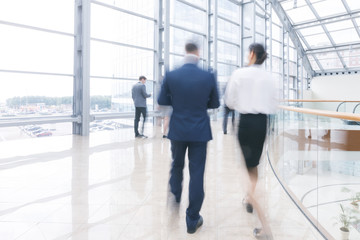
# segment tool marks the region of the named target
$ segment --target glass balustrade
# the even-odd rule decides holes
[[[304,214],[326,238],[342,239],[340,228],[345,222],[350,231],[349,239],[360,239],[360,212],[359,208],[360,202],[360,125],[347,124],[349,120],[310,114],[281,109],[277,115],[270,117],[269,140],[267,152],[269,160],[280,182]]]

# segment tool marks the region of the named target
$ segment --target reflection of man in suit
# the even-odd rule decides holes
[[[168,136],[171,141],[172,158],[173,160],[170,175],[170,184],[171,192],[175,195],[176,202],[180,202],[182,190],[182,186],[184,162],[186,150],[188,150],[189,168],[190,175],[189,192],[189,205],[186,212],[187,233],[194,233],[202,224],[203,220],[199,213],[203,202],[204,196],[203,181],[206,157],[207,143],[212,137],[209,117],[207,113],[208,108],[219,108],[219,99],[216,80],[214,75],[197,67],[199,56],[198,47],[192,43],[188,43],[185,47],[186,53],[183,66],[178,69],[167,73],[164,79],[159,96],[158,103],[161,105],[171,105],[173,108]]]

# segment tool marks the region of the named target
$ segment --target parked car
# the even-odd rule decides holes
[[[52,132],[48,131],[43,131],[38,133],[34,136],[39,137],[52,136]]]

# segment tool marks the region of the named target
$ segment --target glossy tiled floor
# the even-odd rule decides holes
[[[209,143],[206,173],[206,195],[201,213],[204,218],[204,225],[193,235],[186,234],[185,211],[188,203],[187,197],[183,197],[178,213],[173,206],[167,183],[169,175],[170,160],[170,141],[163,138],[159,127],[146,126],[147,139],[134,139],[132,129],[125,129],[117,131],[92,133],[90,137],[64,136],[35,139],[28,139],[0,142],[0,240],[23,239],[33,240],[64,239],[83,240],[152,239],[156,240],[167,239],[255,239],[252,235],[253,227],[260,226],[255,215],[247,214],[241,203],[246,186],[246,180],[237,142],[233,130],[227,135],[223,135],[219,122],[212,122],[214,140]],[[267,164],[264,160],[260,170],[261,179],[258,185],[259,199],[267,214],[275,239],[321,239],[315,230],[311,227],[284,193],[275,179]],[[186,168],[185,175],[184,196],[187,196],[188,173]]]

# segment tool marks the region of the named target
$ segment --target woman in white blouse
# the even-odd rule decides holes
[[[261,66],[267,58],[267,54],[264,48],[261,44],[255,43],[249,46],[249,53],[248,58],[249,62],[248,67],[235,70],[229,80],[225,94],[225,103],[228,107],[237,111],[241,114],[239,123],[238,138],[240,145],[243,154],[250,179],[251,185],[248,190],[247,196],[244,200],[247,212],[252,213],[254,208],[256,209],[263,228],[254,228],[254,235],[265,235],[268,239],[272,239],[272,235],[271,230],[259,205],[254,197],[254,193],[258,177],[258,172],[257,168],[262,154],[267,128],[267,115],[275,112],[277,107],[276,92],[276,85],[270,73],[266,72]]]

